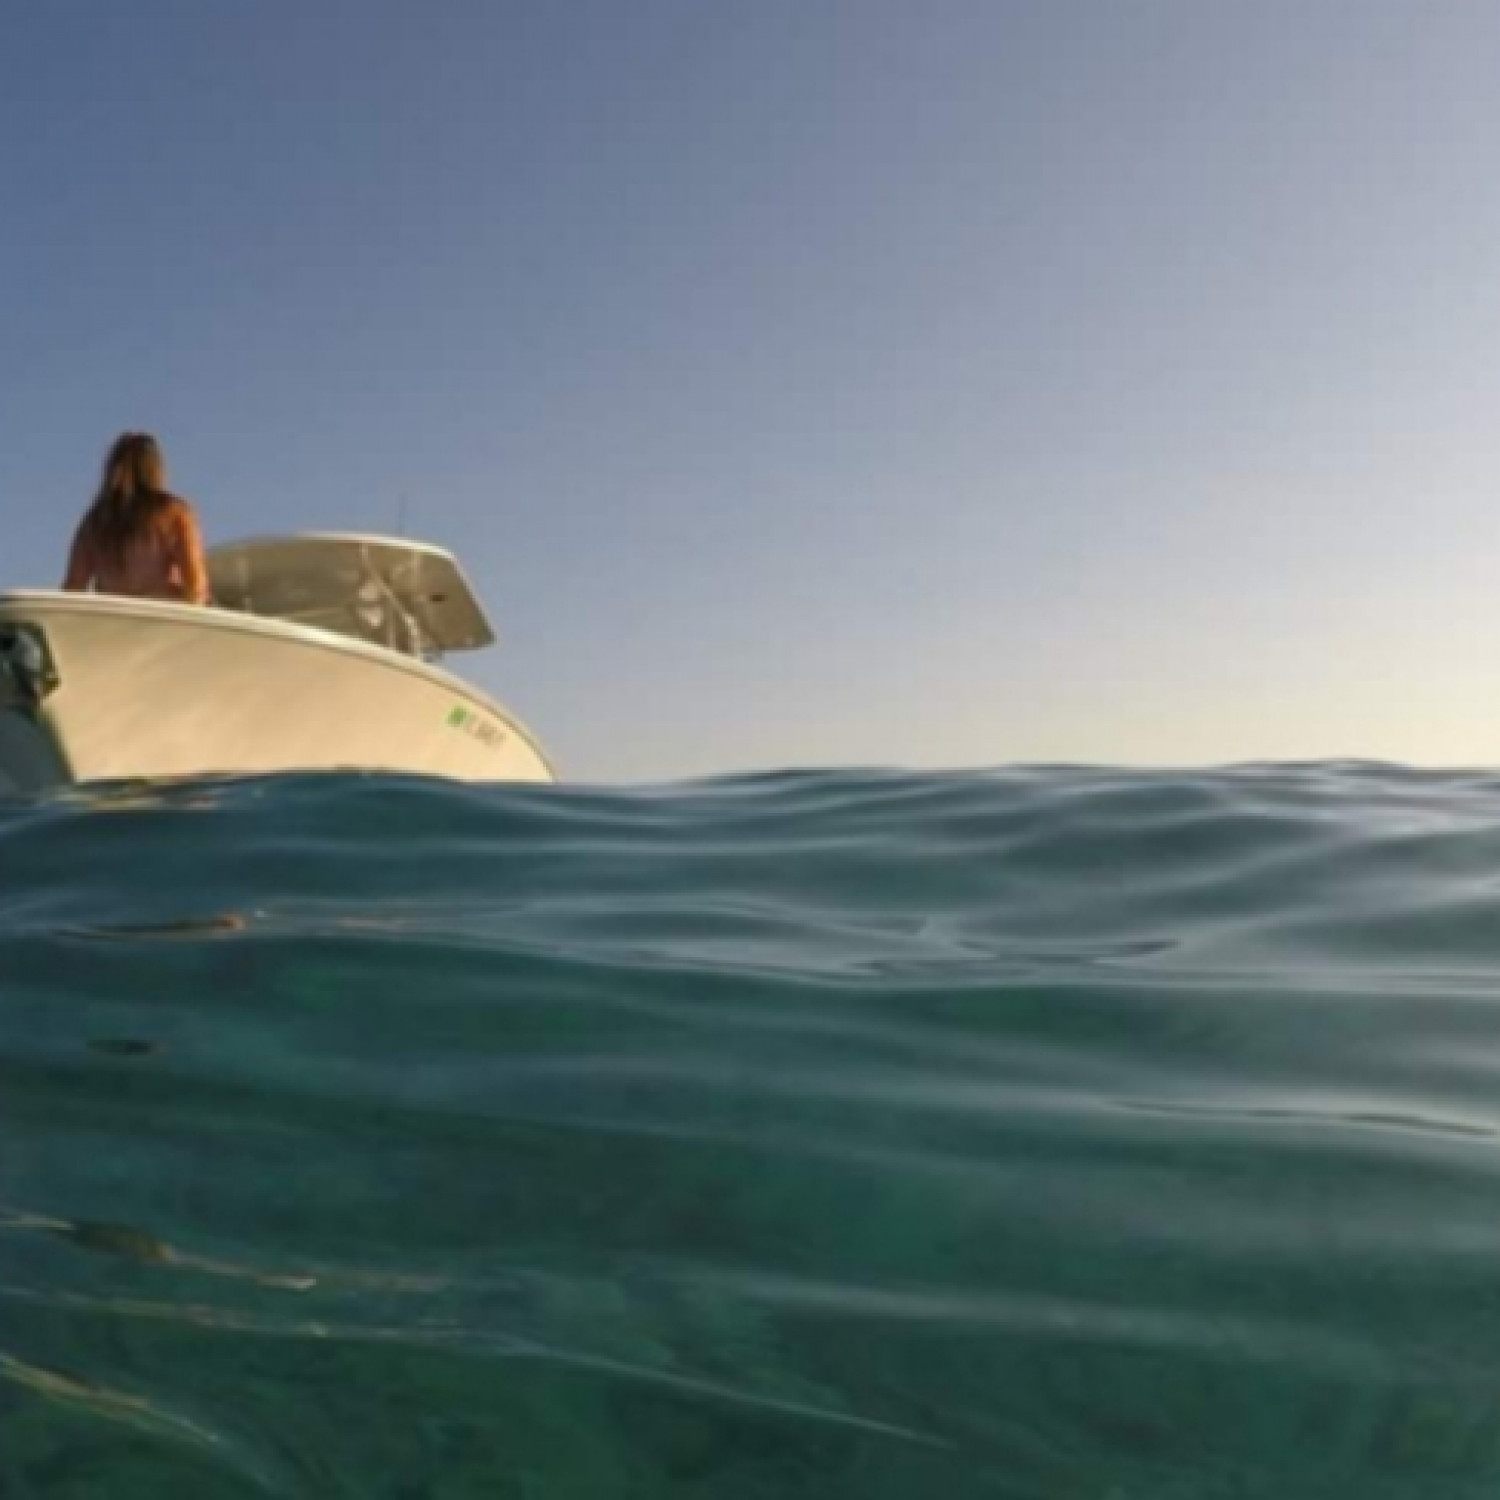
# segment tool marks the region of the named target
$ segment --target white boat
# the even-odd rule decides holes
[[[29,793],[57,786],[105,780],[343,769],[420,773],[469,781],[552,781],[555,772],[534,736],[500,704],[438,665],[443,655],[492,645],[494,632],[454,557],[438,547],[381,537],[313,534],[233,543],[208,553],[212,607],[77,592],[29,591],[0,594],[0,791]]]

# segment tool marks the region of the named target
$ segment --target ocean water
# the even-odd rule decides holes
[[[838,1497],[1491,1497],[1500,1491],[1500,776],[1337,764],[1178,774],[1059,769],[947,775],[787,774],[637,791],[471,788],[371,777],[299,777],[101,790],[0,806],[0,1498],[354,1496],[393,1500]]]

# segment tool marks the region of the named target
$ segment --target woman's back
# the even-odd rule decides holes
[[[165,490],[165,466],[158,447],[150,435],[136,433],[123,435],[111,449],[100,490],[75,534],[63,588],[196,603],[207,603],[207,577],[200,534],[191,504]]]

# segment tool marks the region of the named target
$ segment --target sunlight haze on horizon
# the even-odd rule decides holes
[[[0,237],[3,587],[53,587],[110,440],[127,427],[156,432],[211,541],[284,530],[396,531],[454,548],[497,624],[498,649],[452,662],[538,732],[567,780],[662,780],[732,771],[841,765],[1170,764],[1354,757],[1420,763],[1500,765],[1500,7],[1366,0],[1003,3],[573,0],[542,6],[376,0],[229,8],[146,0],[136,5],[12,8],[0,50],[0,171],[11,213]]]

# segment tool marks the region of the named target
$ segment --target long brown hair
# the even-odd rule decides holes
[[[105,462],[101,484],[85,520],[92,543],[99,554],[118,559],[133,545],[150,540],[177,507],[176,499],[166,489],[166,463],[156,439],[148,433],[129,432],[119,437],[112,446]]]

